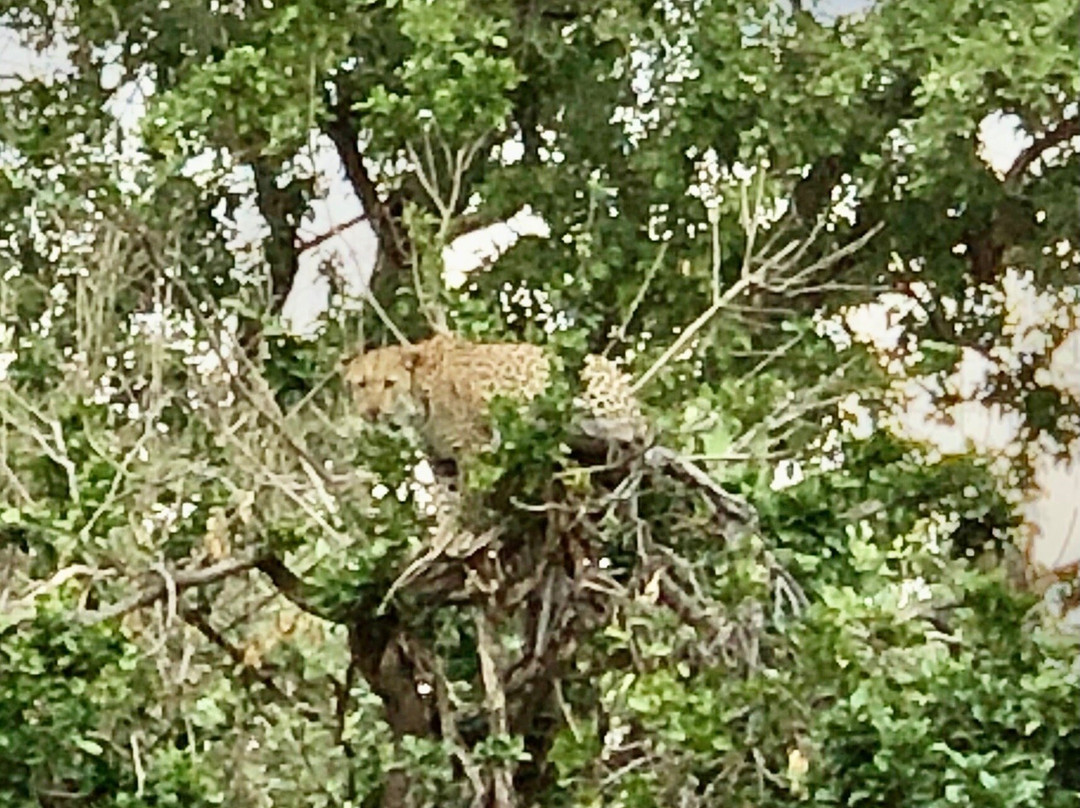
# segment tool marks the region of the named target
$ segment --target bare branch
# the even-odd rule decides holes
[[[273,556],[268,555],[259,558],[250,565],[266,575],[283,596],[300,609],[308,613],[333,622],[340,622],[342,617],[318,605],[318,594],[313,588],[294,573],[279,559]]]
[[[299,458],[306,460],[310,467],[330,486],[338,486],[344,481],[328,473],[321,463],[314,458],[300,440],[292,435],[283,415],[272,397],[267,395],[256,395],[235,374],[229,373],[228,377],[233,389],[271,423],[277,431]],[[220,341],[215,331],[202,311],[198,301],[186,283],[180,277],[173,281],[184,297],[190,310],[203,329],[212,348],[224,368],[228,369],[228,362]],[[261,380],[261,376],[243,351],[237,351],[236,355],[250,378]]]
[[[247,559],[228,559],[212,565],[192,570],[180,570],[166,573],[172,584],[171,588],[164,580],[165,576],[158,573],[159,580],[121,603],[99,610],[80,613],[79,618],[81,622],[92,625],[119,617],[141,608],[151,605],[175,592],[174,596],[188,589],[203,586],[245,573],[258,566],[258,561]]]
[[[10,624],[33,618],[35,614],[34,603],[37,598],[57,589],[72,579],[79,577],[87,577],[94,580],[110,577],[116,573],[112,570],[104,570],[81,564],[75,564],[60,569],[45,581],[38,583],[21,597],[8,601],[6,590],[0,598],[0,624]]]
[[[487,614],[477,613],[474,618],[477,634],[477,653],[479,658],[481,677],[485,693],[485,703],[490,735],[497,737],[506,737],[509,733],[507,710],[507,698],[499,668],[498,661],[502,656],[498,646],[498,641]],[[493,766],[493,808],[510,808],[514,803],[513,771],[510,763]]]
[[[774,284],[764,283],[765,288],[777,292],[802,292],[798,285],[805,280],[826,269],[861,249],[884,228],[885,222],[879,222],[855,240],[837,249],[793,275]],[[802,253],[798,253],[792,262],[798,260]]]
[[[38,427],[17,417],[15,413],[4,408],[0,408],[0,418],[21,433],[33,440],[47,457],[64,469],[67,478],[69,495],[76,504],[81,502],[76,467],[68,455],[62,427],[58,421],[47,416],[19,395],[10,384],[4,384],[2,388],[7,396],[38,421],[49,431],[48,435]]]
[[[437,183],[437,176],[429,148],[428,155],[431,164],[427,166],[417,153],[411,143],[406,142],[405,147],[406,153],[413,166],[413,171],[422,187],[438,210],[443,220],[452,215],[443,199]],[[424,142],[428,142],[426,134]]]
[[[746,234],[746,245],[740,278],[724,293],[720,293],[721,252],[719,234],[719,213],[710,213],[710,222],[712,237],[712,303],[704,312],[681,332],[678,337],[661,355],[631,386],[631,393],[639,392],[672,358],[684,350],[697,333],[723,308],[752,286],[760,283],[767,268],[763,266],[756,271],[752,271],[755,239],[761,219],[761,204],[763,192],[764,172],[760,174],[752,210],[746,193],[746,184],[739,185],[742,198],[740,221]]]
[[[650,467],[665,471],[675,477],[705,491],[718,510],[730,519],[741,525],[752,526],[756,524],[757,518],[756,513],[746,501],[726,491],[705,472],[690,461],[671,450],[660,446],[655,446],[645,451],[644,460]]]

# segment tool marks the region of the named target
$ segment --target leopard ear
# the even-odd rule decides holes
[[[341,370],[344,380],[348,383],[352,383],[357,380],[360,373],[360,361],[362,354],[355,353],[350,355],[341,361]]]
[[[401,345],[400,349],[401,363],[404,368],[411,371],[422,363],[422,355],[418,346],[414,345]]]

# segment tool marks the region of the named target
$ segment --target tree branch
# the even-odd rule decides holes
[[[340,622],[340,616],[331,615],[328,610],[319,606],[313,588],[293,572],[277,557],[267,555],[254,562],[253,566],[269,578],[271,582],[288,600],[303,611],[333,622]]]
[[[1004,177],[1004,181],[1009,184],[1017,182],[1021,179],[1033,162],[1042,156],[1044,152],[1051,148],[1080,135],[1080,117],[1074,117],[1060,121],[1035,138],[1032,144],[1023,151],[1014,162]]]
[[[367,213],[362,213],[342,223],[335,225],[327,231],[306,241],[302,241],[298,240],[296,249],[299,254],[316,247],[333,237],[341,233],[359,223],[369,219]]]
[[[125,601],[108,608],[80,614],[81,621],[91,625],[122,616],[143,607],[148,606],[167,596],[172,588],[177,594],[187,589],[205,585],[247,572],[257,566],[257,562],[249,559],[227,559],[216,564],[191,570],[171,571],[168,576],[170,580],[168,584],[160,574],[155,578],[156,582]]]
[[[344,99],[335,107],[335,117],[326,128],[326,134],[330,137],[336,148],[347,178],[361,202],[364,212],[373,225],[381,252],[392,268],[401,269],[408,264],[408,254],[396,221],[386,205],[380,200],[376,185],[364,165],[358,146],[358,135],[349,117],[349,103]]]
[[[267,261],[270,267],[274,308],[280,308],[292,285],[298,266],[298,251],[296,247],[296,233],[304,208],[303,194],[298,184],[292,181],[285,189],[278,187],[276,167],[266,158],[258,158],[252,164],[255,179],[257,206],[270,227],[270,237],[265,247]]]

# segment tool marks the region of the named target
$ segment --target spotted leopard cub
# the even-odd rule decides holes
[[[448,458],[480,450],[492,439],[488,408],[496,395],[526,403],[544,391],[551,379],[551,363],[541,347],[526,343],[476,343],[448,335],[439,335],[410,346],[390,346],[366,352],[350,362],[344,373],[361,414],[370,419],[384,417],[415,422],[435,455]],[[576,400],[583,432],[592,437],[629,441],[644,437],[648,425],[632,392],[630,380],[612,361],[598,356],[589,356],[582,371],[583,394]]]

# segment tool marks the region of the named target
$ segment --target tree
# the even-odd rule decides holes
[[[752,2],[337,2],[238,4],[8,3],[2,21],[35,46],[67,49],[62,76],[11,80],[4,90],[2,228],[0,523],[6,571],[0,623],[0,793],[9,805],[721,805],[798,804],[1070,806],[1080,803],[1077,645],[1044,602],[993,559],[1015,555],[1036,451],[1067,451],[1076,439],[1077,401],[1052,385],[1053,351],[1077,325],[1077,8],[1061,0],[1013,4],[881,2],[864,13],[825,22],[800,7]],[[385,598],[429,534],[410,434],[358,426],[339,382],[340,359],[358,345],[419,338],[442,326],[473,338],[543,341],[568,370],[525,414],[497,406],[502,444],[463,471],[473,544]],[[316,341],[283,330],[279,314],[306,248],[297,235],[319,186],[298,164],[319,138],[331,144],[379,242],[379,261],[362,314],[337,306]],[[567,449],[566,417],[585,353],[608,351],[635,379],[662,446],[650,453],[617,452],[599,472]],[[974,350],[991,368],[976,397],[1023,417],[1014,453],[937,458],[892,426],[911,382],[927,387],[946,416],[960,398],[951,373]],[[524,240],[457,290],[444,282],[442,252],[458,235],[506,218],[528,204],[551,226],[549,239]],[[886,293],[904,296],[903,338],[886,353],[851,338],[844,316]],[[978,156],[978,127],[990,114],[1014,115],[1029,139],[1002,177]],[[1037,332],[1019,333],[1006,294],[1025,273],[1052,314]],[[246,179],[267,230],[254,259],[229,243]],[[116,121],[117,74],[153,88],[137,133]],[[801,482],[775,485],[777,463],[799,463]],[[742,496],[757,516],[724,514]]]

